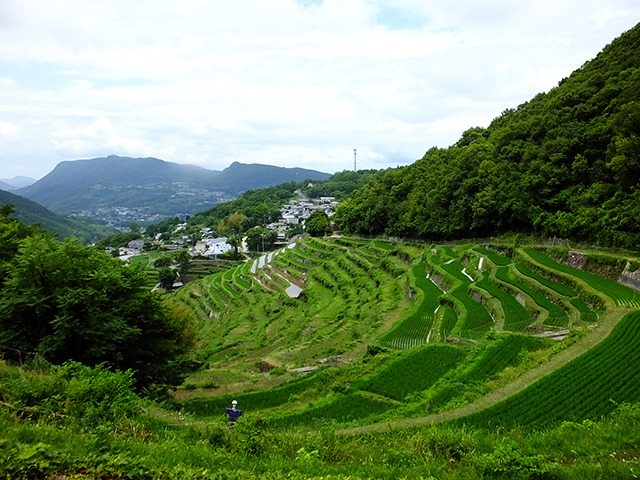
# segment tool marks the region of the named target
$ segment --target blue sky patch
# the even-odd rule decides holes
[[[403,9],[388,5],[383,5],[376,15],[376,23],[387,27],[394,30],[403,30],[408,29],[412,30],[422,28],[427,23],[427,19],[413,11]]]
[[[323,3],[323,0],[297,0],[295,1],[305,7],[308,7],[320,5]]]

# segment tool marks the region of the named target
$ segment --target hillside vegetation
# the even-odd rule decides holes
[[[321,197],[333,197],[339,201],[345,199],[355,190],[364,186],[379,175],[380,171],[370,170],[361,170],[356,172],[346,171],[336,173],[326,180],[294,182],[284,183],[270,187],[246,191],[234,200],[216,205],[187,219],[185,233],[198,233],[202,227],[211,227],[220,236],[245,232],[252,227],[264,225],[276,221],[280,218],[282,206],[291,201],[298,201],[302,199],[317,199]],[[169,219],[156,225],[151,225],[148,229],[148,233],[164,232],[177,223],[179,219]],[[235,217],[235,221],[230,220]]]
[[[0,190],[0,205],[12,205],[14,209],[13,217],[19,220],[26,225],[37,225],[44,229],[55,233],[59,239],[70,237],[76,238],[84,242],[89,243],[114,232],[110,228],[82,219],[71,219],[57,214],[47,209],[41,205],[26,198],[7,191]]]
[[[1,472],[14,478],[50,478],[57,472],[75,473],[76,478],[334,478],[418,478],[426,473],[437,478],[598,478],[630,475],[638,468],[638,408],[626,404],[638,401],[638,292],[592,272],[615,269],[621,258],[583,251],[585,270],[567,266],[562,260],[571,253],[559,248],[534,248],[500,244],[430,245],[344,238],[308,239],[187,285],[168,297],[170,309],[184,316],[190,310],[199,330],[199,368],[173,395],[179,413],[167,403],[162,407],[131,393],[132,373],[112,374],[100,365],[93,369],[75,364],[35,370],[0,364],[0,420],[4,432],[0,446]],[[229,429],[222,414],[234,398],[246,414]],[[452,420],[444,425],[425,425],[430,418]],[[627,257],[625,272],[638,263],[637,257]],[[554,364],[534,382],[527,377]],[[478,407],[487,398],[497,398],[486,410]],[[589,343],[604,327],[603,341]],[[368,433],[369,426],[381,426],[380,433]]]
[[[430,240],[481,237],[512,231],[579,239],[604,245],[635,248],[640,240],[640,188],[640,106],[637,93],[640,89],[640,25],[610,43],[595,59],[585,64],[548,93],[543,93],[514,109],[507,109],[486,128],[475,127],[467,130],[456,144],[446,149],[433,148],[411,166],[389,170],[378,180],[363,188],[342,204],[337,212],[338,222],[345,231],[358,234],[387,235]]]

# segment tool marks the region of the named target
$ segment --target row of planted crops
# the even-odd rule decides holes
[[[423,246],[348,239],[324,239],[310,238],[251,262],[246,262],[225,272],[208,277],[202,282],[204,291],[190,295],[195,299],[199,296],[200,308],[207,310],[209,317],[219,319],[229,331],[240,326],[244,317],[264,317],[263,336],[269,337],[270,332],[286,333],[269,314],[275,309],[282,317],[287,307],[305,311],[306,325],[299,329],[310,341],[320,329],[325,337],[351,335],[354,340],[375,335],[383,347],[404,349],[454,338],[480,339],[491,330],[536,333],[547,330],[568,329],[575,325],[595,322],[607,305],[640,307],[640,297],[636,291],[600,276],[561,264],[542,251],[531,248],[497,250],[475,246]],[[253,308],[243,316],[224,317],[234,304]],[[299,299],[291,300],[286,287],[294,285],[303,291]],[[405,311],[404,318],[397,318],[390,324],[386,321],[393,310]],[[350,318],[357,320],[359,327],[346,332]],[[403,303],[407,289],[412,301]]]
[[[355,367],[321,370],[299,380],[266,390],[232,394],[249,409],[263,412],[271,426],[307,425],[316,428],[325,424],[354,424],[438,413],[471,402],[510,377],[552,354],[561,344],[541,337],[546,332],[564,333],[596,323],[605,310],[618,307],[638,308],[636,291],[598,275],[565,265],[541,250],[525,248],[399,244],[344,238],[321,239],[310,238],[207,278],[193,288],[180,293],[205,320],[203,359],[213,363],[228,363],[251,356],[251,352],[292,367],[315,363],[319,357],[341,354],[364,344],[386,353]],[[594,351],[593,356],[556,372],[558,376],[539,384],[535,395],[514,396],[508,406],[469,421],[486,426],[499,417],[504,426],[558,420],[572,410],[576,419],[607,413],[617,402],[632,399],[638,373],[625,362],[640,362],[627,352],[637,342],[639,315],[624,321],[609,345]],[[230,400],[232,395],[194,398],[185,404],[186,410],[197,416],[217,415]],[[580,390],[586,393],[593,384],[613,401],[598,397],[590,403],[581,399]],[[590,371],[577,391],[571,368]],[[552,410],[551,405],[559,405],[551,393],[575,399]],[[285,292],[294,283],[303,291],[294,298]],[[607,383],[605,369],[618,380]],[[608,393],[607,384],[618,390],[618,396]],[[552,388],[553,382],[563,386],[559,393]]]
[[[568,364],[545,377],[527,389],[486,410],[459,421],[470,425],[511,428],[520,425],[540,427],[562,422],[580,422],[586,419],[596,419],[616,409],[622,404],[640,401],[640,312],[636,311],[626,315],[616,327],[610,336],[596,346]]]

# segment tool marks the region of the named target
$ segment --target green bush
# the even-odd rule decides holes
[[[76,362],[68,362],[60,366],[54,366],[49,373],[22,372],[21,374],[3,374],[0,392],[0,399],[11,406],[13,411],[22,417],[35,418],[50,418],[60,421],[94,425],[99,423],[106,424],[115,423],[139,414],[142,400],[132,391],[134,381],[132,371],[123,372],[110,370],[104,365],[89,367]]]

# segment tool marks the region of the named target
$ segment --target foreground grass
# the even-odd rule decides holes
[[[104,478],[149,479],[337,479],[386,478],[489,479],[496,478],[527,479],[531,478],[574,479],[632,478],[640,472],[640,405],[620,407],[614,414],[599,422],[565,423],[552,429],[532,432],[517,429],[497,432],[438,426],[344,437],[336,435],[328,428],[311,435],[285,429],[270,429],[258,420],[241,421],[232,429],[221,424],[201,430],[193,428],[171,428],[159,421],[141,417],[120,421],[117,427],[69,425],[62,426],[53,421],[21,421],[5,411],[0,417],[0,474],[2,478],[23,479],[89,479]]]
[[[331,425],[313,430],[275,426],[274,422],[249,412],[231,429],[220,414],[204,426],[172,425],[170,416],[180,416],[132,393],[130,374],[72,364],[59,367],[31,369],[12,367],[0,361],[0,478],[49,480],[96,479],[295,479],[434,478],[439,480],[508,478],[513,479],[572,479],[633,478],[640,467],[640,404],[619,406],[615,411],[598,421],[565,422],[546,429],[484,429],[450,424],[345,436],[337,434]],[[166,412],[166,417],[158,419],[158,411]]]

